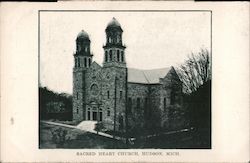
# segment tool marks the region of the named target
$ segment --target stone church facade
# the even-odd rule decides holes
[[[128,129],[151,126],[169,128],[171,121],[171,109],[182,108],[182,85],[174,67],[148,70],[144,70],[129,68],[126,65],[126,48],[123,43],[122,36],[123,30],[119,22],[114,17],[108,24],[105,31],[106,33],[106,43],[103,47],[104,51],[102,66],[92,60],[93,54],[91,54],[90,46],[91,42],[89,36],[85,31],[81,31],[78,35],[76,41],[76,51],[74,55],[73,82],[73,120],[78,121],[98,121],[103,123],[108,130],[125,131],[126,125],[127,124]]]

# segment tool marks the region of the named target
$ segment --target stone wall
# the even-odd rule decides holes
[[[125,97],[126,89],[126,69],[121,67],[101,67],[96,63],[94,63],[87,71],[74,71],[74,79],[73,108],[73,114],[74,120],[88,120],[88,110],[102,112],[102,120],[104,127],[110,130],[114,130],[114,121],[116,118],[115,131],[125,131],[125,124],[126,126],[125,117],[126,107],[125,105],[126,101]],[[128,125],[128,130],[136,130],[148,128],[150,130],[162,128],[168,129],[171,128],[180,128],[181,124],[180,116],[175,113],[182,109],[182,88],[181,83],[174,69],[172,69],[164,78],[160,79],[160,84],[127,83]],[[116,83],[116,116],[114,115],[115,111],[115,81]],[[175,97],[173,102],[171,102],[173,93]],[[101,120],[98,114],[97,116],[97,120]],[[92,112],[91,114],[91,120],[93,120]],[[179,119],[178,121],[174,119]]]
[[[162,79],[160,79],[160,84],[161,82],[162,86],[161,90],[163,90],[161,94],[162,94],[162,101],[161,99],[163,106],[164,98],[165,96],[167,100],[166,103],[166,107],[162,109],[161,121],[161,125],[163,129],[164,128],[168,130],[174,130],[182,128],[185,124],[184,123],[184,117],[183,112],[184,114],[183,105],[183,104],[182,83],[179,78],[173,66],[166,76]]]
[[[117,67],[105,67],[103,68],[96,64],[92,66],[87,72],[86,77],[86,114],[86,118],[88,109],[92,109],[95,108],[102,112],[102,120],[104,127],[110,130],[114,130],[114,119],[116,119],[116,129],[121,131],[125,130],[125,95],[126,69]],[[114,116],[115,110],[115,79],[116,81],[116,116]],[[97,90],[90,90],[93,85],[97,85]]]
[[[128,122],[129,120],[128,127],[130,129],[137,128],[142,128],[144,124],[144,118],[145,102],[147,97],[148,99],[148,85],[144,84],[132,83],[128,83]]]
[[[163,129],[167,130],[181,128],[183,125],[183,123],[181,115],[183,111],[182,100],[182,84],[179,79],[173,68],[165,77],[161,79],[159,84],[146,84],[132,83],[128,83],[128,96],[132,101],[131,111],[128,115],[129,127],[131,130],[135,129],[139,130],[141,128],[151,130]],[[140,98],[140,108],[138,108],[137,99]],[[175,101],[171,103],[172,98],[173,94],[175,97]]]
[[[79,121],[84,120],[85,117],[83,116],[84,114],[83,105],[85,90],[85,70],[83,69],[77,68],[76,70],[74,67],[73,74],[73,97],[72,102],[73,100],[73,120],[75,121]]]

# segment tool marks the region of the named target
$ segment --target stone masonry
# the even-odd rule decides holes
[[[90,44],[91,42],[88,35],[85,31],[81,31],[78,35],[76,41],[76,51],[74,55],[75,63],[73,70],[73,120],[78,122],[86,120],[102,122],[107,130],[125,131],[126,125],[128,123],[128,129],[150,127],[171,127],[169,119],[170,112],[169,108],[178,107],[182,107],[182,85],[176,72],[174,67],[149,70],[142,70],[130,68],[127,68],[126,63],[125,51],[126,47],[123,45],[122,36],[123,31],[119,22],[114,17],[106,28],[106,43],[103,47],[104,51],[103,67],[92,60],[93,54],[90,53]]]

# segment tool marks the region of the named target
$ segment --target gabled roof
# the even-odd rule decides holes
[[[169,73],[171,69],[174,69],[174,67],[170,66],[172,67],[161,68],[157,69],[141,70],[143,69],[128,68],[128,82],[134,83],[149,84],[159,84],[160,82],[160,78],[164,78]],[[99,69],[103,67],[98,64],[99,63],[95,62],[96,61],[92,62],[90,69]]]
[[[128,68],[128,82],[136,83],[151,84],[156,84],[160,83],[160,78],[164,78],[170,70],[172,68],[170,67],[166,68],[155,69],[147,70],[143,70],[131,68]]]
[[[94,63],[93,61],[90,67],[92,69],[100,69],[101,67],[98,63],[94,61]]]

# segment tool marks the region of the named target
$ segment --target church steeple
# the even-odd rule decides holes
[[[76,53],[74,54],[75,62],[75,68],[86,68],[90,67],[90,66],[92,62],[92,55],[90,50],[90,46],[91,40],[90,42],[89,35],[83,30],[77,35],[76,42]]]
[[[90,46],[91,40],[90,42],[89,35],[83,30],[77,35],[76,42],[76,51],[74,54],[74,59],[73,78],[73,119],[76,120],[84,120],[85,118],[85,105],[84,105],[86,98],[85,93],[86,95],[86,85],[87,71],[91,65],[92,61],[92,55],[90,50]]]
[[[123,45],[122,36],[123,31],[119,22],[114,18],[108,23],[108,24],[105,31],[106,33],[106,44],[103,46],[104,50],[104,60],[103,65],[106,66],[111,66],[126,67],[125,57],[124,52],[126,47]]]

